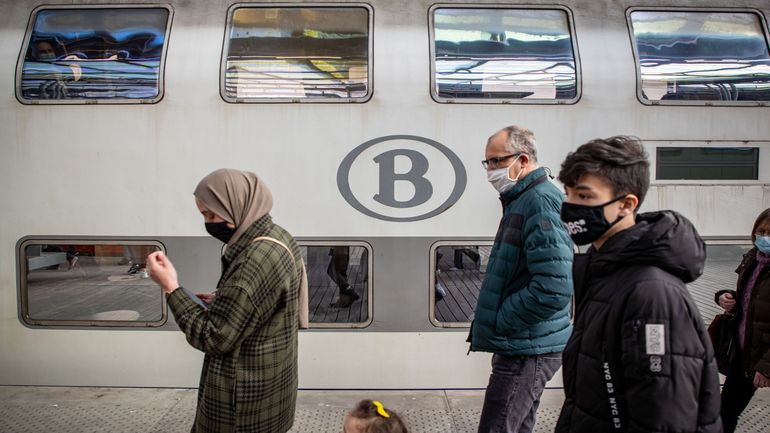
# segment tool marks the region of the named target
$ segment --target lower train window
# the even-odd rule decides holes
[[[579,97],[577,53],[569,9],[530,8],[526,9],[489,6],[470,8],[455,6],[434,6],[431,10],[431,43],[432,95],[437,102],[464,102],[575,103]]]
[[[172,13],[170,7],[144,6],[121,7],[113,6],[45,6],[34,10],[29,26],[17,73],[17,96],[22,103],[73,103],[96,102],[128,103],[133,102],[157,102],[163,95],[163,61]]]
[[[358,328],[367,326],[372,320],[372,288],[370,283],[372,270],[370,245],[359,242],[345,242],[333,243],[327,242],[299,241],[307,269],[309,292],[309,316],[311,328]]]
[[[661,180],[689,179],[696,180],[758,180],[759,148],[722,148],[700,147],[658,147],[656,153],[656,179]]]
[[[638,89],[640,100],[645,103],[670,104],[703,104],[716,102],[725,105],[756,105],[757,101],[770,101],[770,55],[763,16],[755,11],[686,11],[664,10],[629,10],[628,15],[639,79]]]
[[[370,6],[350,3],[343,6],[293,6],[237,6],[232,8],[229,15],[222,64],[221,95],[228,102],[364,102],[371,97],[372,12]]]
[[[88,242],[73,240],[56,239],[52,240],[27,240],[22,242],[18,252],[21,312],[21,318],[28,326],[89,326],[150,327],[162,326],[167,321],[167,309],[162,291],[149,277],[145,268],[147,254],[164,249],[161,244],[153,241],[111,242]]]
[[[486,272],[486,268],[492,246],[492,242],[466,242],[442,241],[433,245],[431,249],[431,271],[429,296],[430,302],[430,320],[434,325],[442,327],[468,327],[473,319],[480,288]]]

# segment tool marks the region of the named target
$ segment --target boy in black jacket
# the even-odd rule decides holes
[[[705,259],[705,244],[689,221],[675,212],[665,211],[635,214],[649,187],[649,164],[641,142],[632,138],[620,136],[589,141],[567,156],[558,178],[565,186],[567,199],[562,208],[562,217],[577,245],[592,244],[586,253],[576,255],[573,267],[575,294],[574,330],[563,353],[563,370],[566,399],[557,424],[556,433],[647,432],[721,432],[718,372],[710,341],[700,315],[685,285],[702,275]]]

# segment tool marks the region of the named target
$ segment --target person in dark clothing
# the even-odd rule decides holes
[[[730,366],[721,395],[721,415],[725,433],[735,432],[739,417],[749,403],[758,388],[770,387],[770,207],[761,213],[756,220],[752,229],[752,241],[755,247],[746,253],[737,269],[738,277],[736,290],[723,290],[715,293],[715,301],[729,313],[734,315],[730,323],[737,346],[737,355]]]
[[[335,283],[339,289],[339,298],[330,306],[340,308],[349,308],[354,302],[360,298],[351,285],[348,280],[348,269],[350,258],[350,248],[347,246],[337,246],[330,248],[329,254],[331,257],[327,269],[327,274]]]
[[[566,398],[555,429],[556,433],[647,432],[680,432],[717,433],[722,431],[719,409],[719,380],[712,347],[700,314],[685,285],[702,275],[705,259],[705,244],[689,221],[671,210],[636,214],[649,186],[649,164],[642,144],[635,138],[620,136],[589,141],[567,156],[558,178],[565,186],[567,198],[562,208],[561,216],[577,245],[592,244],[585,254],[576,254],[573,267],[575,302],[574,329],[563,353],[563,375]]]
[[[557,187],[550,182],[547,170],[537,163],[537,149],[533,133],[526,128],[510,126],[497,132],[488,139],[482,164],[487,171],[487,179],[499,194],[503,213],[479,294],[469,338],[472,351],[492,352],[492,369],[486,391],[477,433],[528,433],[533,431],[540,399],[545,386],[561,366],[561,352],[571,332],[569,314],[572,291],[571,265],[573,246],[566,229],[559,219],[559,213],[564,197]]]

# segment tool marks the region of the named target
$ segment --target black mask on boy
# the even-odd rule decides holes
[[[564,202],[561,209],[561,219],[565,224],[573,241],[578,245],[583,245],[588,244],[600,238],[604,233],[621,220],[623,217],[619,216],[614,222],[610,223],[606,218],[604,214],[603,208],[625,197],[625,194],[603,204],[591,206],[575,204]]]
[[[234,234],[237,228],[231,228],[227,226],[228,222],[224,221],[217,223],[205,223],[206,230],[210,235],[224,243],[228,243]]]

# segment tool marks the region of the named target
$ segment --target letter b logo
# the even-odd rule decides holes
[[[432,184],[424,176],[429,168],[429,161],[424,155],[416,151],[408,149],[398,149],[382,153],[373,159],[379,166],[379,193],[372,198],[378,202],[384,205],[396,208],[408,208],[420,205],[428,201],[433,194]],[[395,198],[395,185],[397,181],[404,181],[411,182],[415,190],[413,197],[406,201],[400,201]],[[405,173],[396,173],[395,164],[396,155],[406,157],[411,161],[411,169]]]
[[[395,135],[373,139],[357,147],[346,156],[338,169],[337,178],[338,187],[344,199],[357,210],[369,216],[387,221],[406,222],[430,218],[443,212],[456,203],[464,191],[467,179],[465,169],[460,160],[451,150],[439,143],[423,137],[404,135]]]

